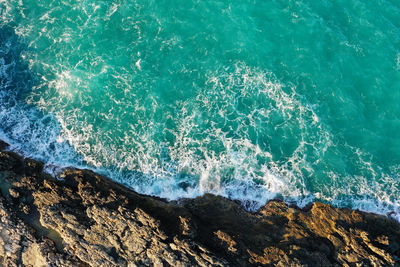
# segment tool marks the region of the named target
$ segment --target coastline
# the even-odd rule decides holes
[[[159,198],[139,194],[92,171],[66,167],[60,174],[61,179],[56,179],[43,171],[44,163],[5,150],[8,145],[0,140],[0,180],[1,184],[0,211],[2,218],[0,224],[0,265],[5,266],[89,266],[209,266],[286,265],[301,266],[346,266],[359,264],[383,266],[400,264],[400,224],[389,217],[345,208],[341,209],[317,202],[302,209],[288,205],[279,200],[271,200],[255,213],[248,212],[236,202],[223,197],[208,194],[192,199],[183,199],[169,202]]]

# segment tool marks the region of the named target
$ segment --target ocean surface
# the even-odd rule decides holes
[[[46,170],[56,174],[60,167],[71,165],[93,169],[142,193],[173,199],[198,196],[208,191],[238,200],[249,210],[254,210],[271,198],[279,198],[302,206],[316,200],[352,208],[392,215],[400,220],[400,2],[396,0],[295,0],[167,0],[94,0],[0,0],[0,138],[10,142],[13,150],[46,162]]]

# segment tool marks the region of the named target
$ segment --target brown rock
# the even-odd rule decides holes
[[[400,224],[387,217],[345,209],[339,209],[317,202],[304,210],[289,206],[281,201],[271,201],[256,213],[249,213],[235,202],[222,197],[208,194],[194,199],[183,199],[177,202],[167,202],[161,199],[138,194],[89,170],[65,169],[60,175],[62,182],[42,172],[43,165],[36,161],[24,159],[12,152],[0,152],[0,177],[2,183],[9,183],[14,202],[0,197],[0,266],[90,266],[247,266],[251,265],[290,266],[392,266],[400,263]],[[22,216],[23,212],[30,215]]]
[[[19,192],[14,188],[10,188],[9,190],[9,194],[14,198],[19,198],[20,196]]]
[[[1,140],[0,141],[0,151],[5,150],[8,146],[9,148],[9,144]]]

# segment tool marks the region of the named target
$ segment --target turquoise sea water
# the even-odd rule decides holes
[[[336,1],[244,0],[199,1],[193,0],[122,0],[116,1],[0,0],[0,136],[12,144],[12,149],[48,162],[47,171],[58,171],[54,166],[71,165],[92,168],[140,192],[168,198],[191,197],[210,192],[240,200],[249,209],[256,208],[275,196],[303,205],[314,200],[381,213],[400,212],[400,2],[396,0],[340,0]]]

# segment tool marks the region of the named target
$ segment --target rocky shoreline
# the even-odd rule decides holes
[[[0,141],[0,182],[1,186],[0,205],[0,266],[250,266],[400,266],[400,224],[392,219],[383,216],[347,209],[339,209],[317,202],[304,209],[289,206],[278,200],[270,201],[256,213],[249,213],[235,202],[225,198],[208,194],[197,198],[168,202],[158,198],[141,195],[91,171],[69,168],[64,170],[57,179],[43,172],[43,163],[23,157],[13,152],[6,151],[7,144]]]

